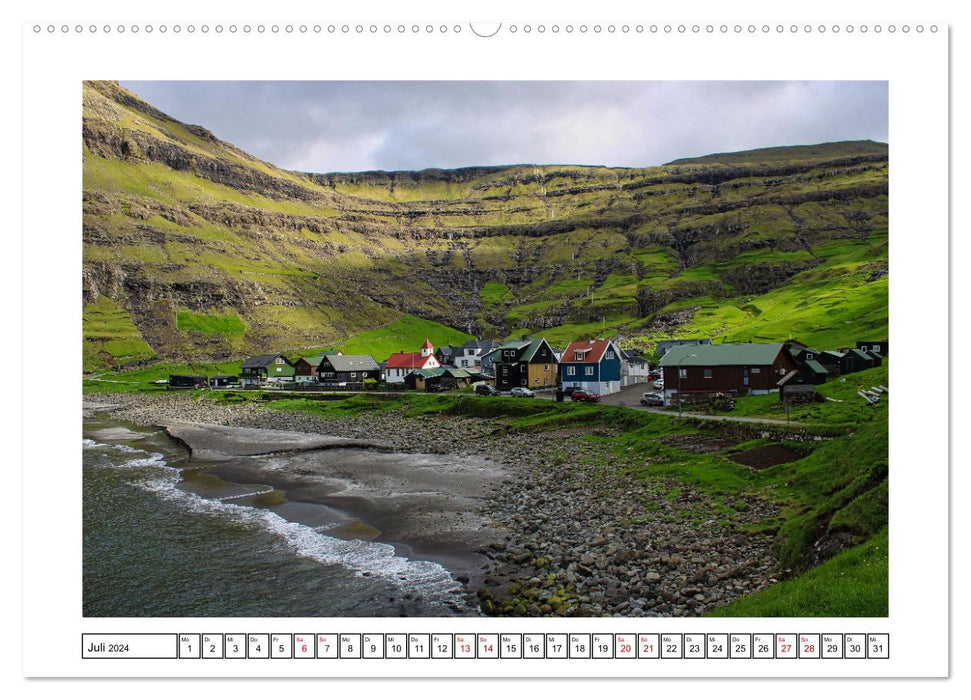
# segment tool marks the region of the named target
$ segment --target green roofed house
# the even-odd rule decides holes
[[[472,384],[473,378],[473,374],[467,370],[453,367],[443,367],[444,372],[443,374],[445,383],[451,387],[468,386]]]
[[[494,352],[492,362],[495,372],[497,390],[508,390],[516,386],[532,388],[554,387],[557,383],[558,363],[556,356],[548,342],[543,338],[527,338],[519,340],[504,341]]]
[[[790,355],[788,343],[750,343],[676,346],[669,349],[659,363],[663,373],[665,404],[680,390],[686,394],[725,393],[746,394],[762,394],[778,391],[777,382],[798,367]]]
[[[440,386],[447,389],[453,389],[458,387],[471,385],[472,379],[472,374],[465,370],[452,367],[437,367],[439,368],[415,370],[405,377],[404,383],[406,387],[422,391],[434,386]]]
[[[408,388],[423,391],[427,390],[430,386],[443,385],[445,374],[445,369],[441,367],[426,369],[415,369],[405,376],[403,384]]]
[[[862,350],[854,348],[840,348],[841,356],[839,370],[841,375],[849,374],[879,366],[880,361]]]
[[[803,361],[800,371],[806,378],[811,383],[815,385],[823,383],[829,376],[829,371],[816,360],[810,359]]]
[[[790,371],[777,382],[781,402],[792,401],[810,400],[815,394],[814,386],[825,382],[830,376],[829,372],[817,359],[805,359],[807,353],[803,352],[797,360],[797,369]]]
[[[888,340],[884,339],[885,340],[869,341],[857,341],[856,348],[865,352],[871,355],[879,354],[881,358],[888,357],[889,353],[889,345]]]
[[[268,354],[249,357],[243,362],[241,367],[240,380],[242,388],[259,387],[265,382],[270,383],[285,381],[292,381],[294,377],[294,366],[281,354]]]

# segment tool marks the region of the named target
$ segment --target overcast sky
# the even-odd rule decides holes
[[[561,163],[618,166],[651,166],[684,157],[763,147],[862,139],[888,141],[888,90],[886,82],[224,82],[167,82],[123,81],[122,85],[181,122],[202,125],[245,151],[285,169],[314,172],[421,169],[523,163]]]

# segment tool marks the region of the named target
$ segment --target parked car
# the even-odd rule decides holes
[[[655,380],[652,385],[655,389],[663,389],[664,385],[663,378],[658,378],[660,379]]]
[[[513,387],[510,391],[510,395],[514,397],[535,397],[535,392],[528,388],[519,386],[521,387]]]
[[[576,389],[571,393],[571,400],[576,401],[588,402],[595,403],[601,401],[601,395],[582,390]]]
[[[475,394],[485,396],[497,396],[501,394],[493,385],[489,384],[477,384],[475,387]]]
[[[439,393],[445,391],[445,386],[440,383],[436,384],[431,384],[426,386],[426,392],[433,393]]]
[[[643,393],[640,401],[641,405],[648,406],[664,406],[664,400],[662,395],[658,393]]]
[[[562,390],[565,396],[571,396],[576,389],[576,387],[570,386],[568,387],[564,387]]]

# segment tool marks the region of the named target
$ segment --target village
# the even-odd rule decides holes
[[[267,389],[283,391],[354,392],[438,392],[459,390],[485,396],[536,397],[597,403],[603,398],[644,384],[640,405],[668,408],[687,406],[731,410],[736,397],[774,393],[787,405],[824,400],[814,389],[825,381],[879,366],[888,358],[888,340],[857,341],[855,346],[820,351],[793,339],[777,342],[715,343],[706,338],[660,340],[650,358],[644,350],[622,349],[616,339],[577,339],[564,348],[553,347],[545,338],[524,336],[517,340],[470,340],[460,346],[435,347],[428,338],[417,351],[399,351],[380,361],[368,354],[345,354],[336,348],[310,356],[288,358],[282,353],[258,354],[242,361],[238,375],[170,375],[168,388]],[[887,387],[876,387],[858,392],[868,404],[877,403]]]

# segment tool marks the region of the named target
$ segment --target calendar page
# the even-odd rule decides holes
[[[30,678],[940,678],[949,675],[949,33],[946,15],[799,17],[785,8],[674,17],[645,8],[469,11],[465,5],[378,10],[259,8],[259,12],[37,11],[23,23],[23,355],[23,391],[23,674]]]

